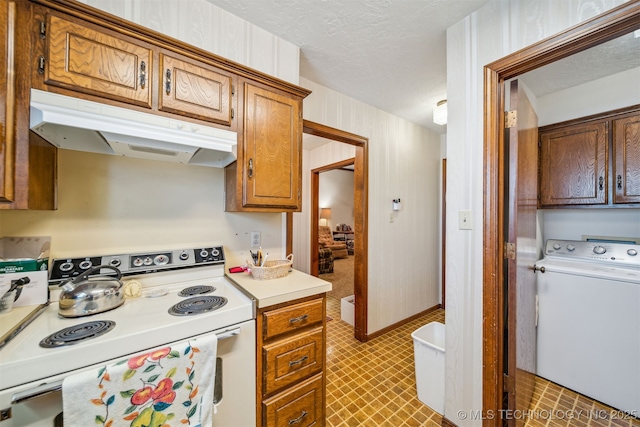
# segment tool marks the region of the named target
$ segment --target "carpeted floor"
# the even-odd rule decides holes
[[[327,274],[320,274],[319,278],[328,281],[332,283],[332,291],[328,292],[327,296],[338,299],[354,294],[354,256],[352,255],[347,257],[334,260],[334,272]]]

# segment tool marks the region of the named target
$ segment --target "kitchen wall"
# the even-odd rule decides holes
[[[480,410],[482,406],[482,362],[483,220],[483,66],[489,63],[623,3],[621,0],[568,0],[560,2],[552,0],[520,0],[504,1],[494,0],[448,29],[447,34],[447,92],[449,115],[447,130],[447,262],[446,272],[447,282],[446,309],[445,416],[459,426],[480,426],[483,421],[472,417],[462,419],[460,411]],[[471,210],[474,228],[470,230],[457,230],[459,210]]]
[[[301,78],[300,84],[314,92],[304,100],[304,118],[369,138],[369,205],[368,321],[368,332],[372,333],[438,304],[439,286],[438,264],[440,244],[439,229],[440,137],[430,131],[310,81]],[[314,167],[343,160],[327,152],[327,157],[313,157],[305,167],[303,176]],[[309,209],[299,215],[294,215],[294,228],[308,223]],[[394,213],[392,209],[392,199],[402,199],[402,210]],[[305,200],[309,197],[309,189],[306,185],[302,190]],[[297,242],[303,247],[309,247],[307,233],[307,242]]]
[[[354,172],[346,170],[330,170],[319,174],[319,207],[331,207],[331,217],[327,223],[333,231],[338,224],[343,224],[350,225],[353,229],[354,221]]]
[[[223,170],[59,150],[59,207],[57,211],[0,211],[0,236],[41,235],[52,236],[52,257],[100,254],[125,251],[222,244],[243,262],[249,246],[251,231],[261,231],[263,248],[284,255],[283,214],[246,214],[225,213],[223,199],[224,183]],[[298,84],[299,66],[299,48],[203,0],[189,0],[188,5],[180,0],[128,1],[92,0],[87,2],[93,6],[287,81]]]

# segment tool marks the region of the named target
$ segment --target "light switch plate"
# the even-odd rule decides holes
[[[464,211],[459,211],[459,229],[462,230],[471,230],[472,228],[472,220],[471,211],[466,210]]]

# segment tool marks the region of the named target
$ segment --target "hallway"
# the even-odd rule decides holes
[[[353,328],[348,324],[340,320],[340,301],[334,298],[327,298],[327,315],[334,320],[327,322],[327,427],[350,426],[387,426],[391,427],[410,426],[424,426],[431,427],[440,426],[441,416],[433,411],[417,399],[416,389],[412,332],[421,326],[433,321],[444,322],[444,310],[437,310],[366,343],[359,342],[353,336]]]

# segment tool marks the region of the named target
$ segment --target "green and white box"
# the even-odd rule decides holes
[[[15,287],[19,294],[13,305],[14,307],[44,304],[48,301],[48,260],[50,248],[50,237],[2,237],[0,241],[0,294],[4,295],[10,288]]]

